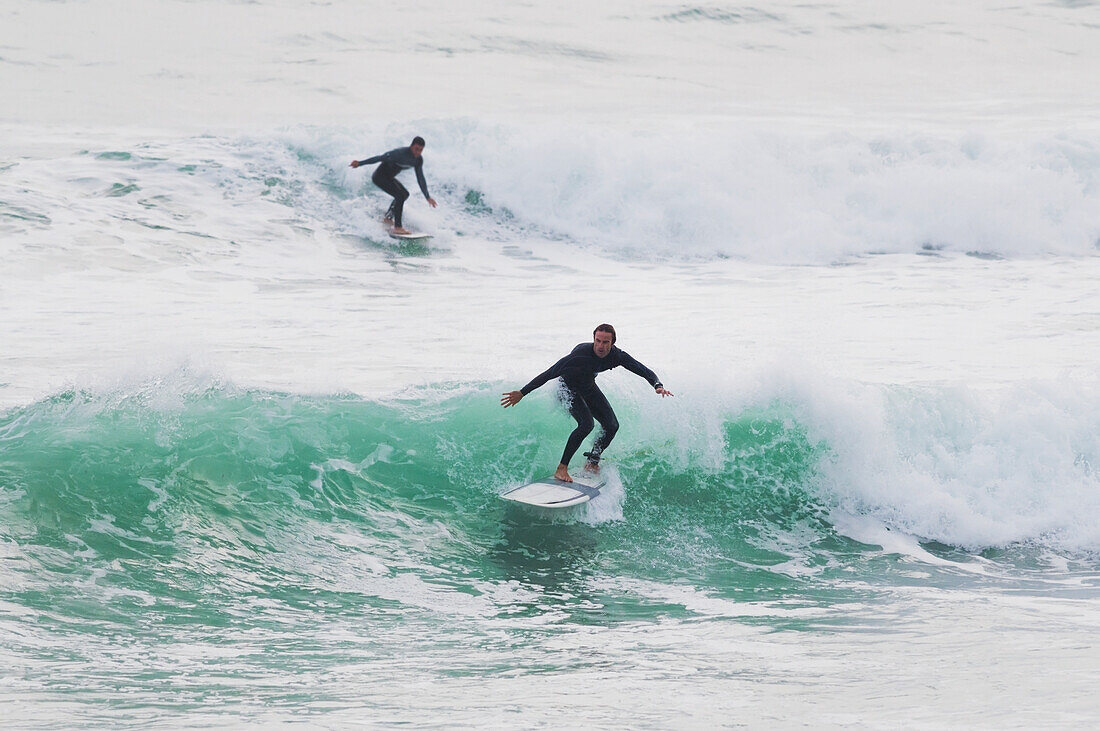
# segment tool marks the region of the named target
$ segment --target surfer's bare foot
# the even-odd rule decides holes
[[[572,482],[573,480],[569,474],[567,466],[562,464],[559,464],[554,476],[558,480],[565,482]]]
[[[412,233],[410,231],[402,227],[394,227],[393,232],[394,233],[402,235],[408,235]]]
[[[600,472],[600,464],[593,462],[587,462],[584,468],[585,472],[598,475]]]
[[[395,222],[394,221],[392,217],[387,216],[382,219],[383,223],[387,225],[391,225]]]

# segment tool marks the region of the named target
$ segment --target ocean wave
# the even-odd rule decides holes
[[[26,161],[2,172],[9,183],[0,193],[5,228],[15,233],[48,228],[63,240],[136,222],[154,237],[167,230],[215,242],[250,242],[280,238],[280,226],[307,233],[319,231],[369,238],[388,199],[370,184],[368,174],[347,168],[348,161],[407,143],[413,133],[427,135],[426,170],[430,188],[443,205],[433,216],[433,228],[441,242],[465,235],[538,247],[540,241],[566,242],[625,260],[732,258],[775,263],[825,263],[883,253],[958,253],[992,259],[1055,256],[1096,256],[1100,247],[1100,149],[1091,138],[1070,132],[1017,134],[992,130],[954,134],[927,132],[821,132],[789,125],[764,130],[755,125],[713,122],[641,131],[558,124],[494,124],[469,120],[424,120],[410,127],[296,128],[239,138],[208,137],[138,142],[128,151],[112,145],[53,160]],[[415,194],[408,207],[414,224],[425,215]]]
[[[104,395],[72,390],[0,416],[0,480],[6,539],[91,550],[115,560],[138,554],[174,556],[181,548],[215,540],[250,554],[277,554],[298,542],[302,527],[343,523],[368,536],[376,555],[422,553],[425,561],[470,559],[467,543],[477,543],[488,525],[508,521],[499,493],[551,471],[572,422],[549,398],[502,414],[494,397],[500,389],[479,385],[376,402],[353,396],[307,396],[190,385],[166,396],[158,385]],[[609,512],[578,512],[571,520],[617,531],[623,551],[644,553],[652,563],[680,566],[687,553],[729,557],[759,568],[813,555],[852,515],[875,521],[886,529],[970,550],[1026,544],[1079,553],[1100,551],[1098,398],[1095,388],[1069,382],[1023,386],[995,395],[965,390],[860,386],[779,379],[739,395],[698,402],[688,399],[660,415],[625,394],[614,397],[623,427],[609,455],[618,489]]]
[[[460,228],[493,235],[501,229],[521,235],[562,239],[628,259],[733,258],[782,263],[827,263],[850,257],[884,253],[955,252],[987,257],[1095,256],[1100,242],[1100,149],[1088,138],[1064,133],[1045,136],[970,132],[964,134],[817,132],[779,127],[766,131],[750,125],[683,126],[659,131],[629,131],[562,125],[492,125],[468,121],[427,121],[416,127],[433,140],[427,169],[446,191]]]

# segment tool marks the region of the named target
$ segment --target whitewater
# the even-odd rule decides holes
[[[895,4],[505,3],[65,0],[0,4],[0,725],[16,728],[372,726],[668,728],[723,727],[1082,728],[1100,721],[1100,154],[1100,4],[1086,0]],[[572,422],[548,385],[505,412],[499,403],[604,323],[676,396],[665,400],[623,368],[599,376],[622,426],[606,455],[609,483],[598,500],[553,516],[504,503],[503,491],[552,472]],[[406,171],[406,226],[432,234],[427,244],[392,241],[378,221],[389,200],[349,163],[405,144],[422,135],[431,210]]]

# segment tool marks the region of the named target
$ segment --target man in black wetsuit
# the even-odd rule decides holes
[[[610,404],[595,382],[597,373],[621,366],[646,379],[661,397],[674,395],[663,387],[654,372],[614,345],[617,335],[610,324],[601,324],[594,330],[592,343],[583,343],[575,347],[571,352],[519,390],[503,393],[501,403],[504,408],[515,405],[526,395],[554,378],[561,378],[561,390],[571,414],[578,424],[569,437],[554,478],[568,482],[573,481],[568,472],[568,464],[584,439],[593,430],[593,416],[603,429],[594,442],[592,451],[584,453],[588,459],[585,469],[598,474],[600,456],[617,433],[618,423]]]
[[[430,206],[434,208],[438,205],[429,195],[423,172],[423,159],[422,154],[426,143],[422,137],[416,136],[409,147],[397,148],[382,154],[361,161],[353,160],[349,167],[356,168],[362,165],[381,163],[372,174],[372,182],[394,198],[383,221],[392,224],[394,233],[405,234],[411,233],[403,228],[402,221],[403,206],[410,193],[396,178],[397,174],[406,169],[413,168],[420,188]]]

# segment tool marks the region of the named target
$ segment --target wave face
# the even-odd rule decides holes
[[[703,471],[661,456],[659,448],[633,443],[615,471],[606,496],[562,517],[515,512],[497,497],[505,488],[542,476],[567,432],[564,412],[542,408],[518,428],[484,392],[382,404],[351,397],[306,397],[213,388],[169,398],[148,392],[106,397],[71,391],[7,414],[0,425],[4,539],[25,551],[17,585],[55,595],[60,577],[105,569],[92,583],[106,596],[123,595],[139,602],[214,593],[231,606],[239,593],[290,582],[304,592],[366,576],[369,591],[391,600],[406,600],[398,575],[407,570],[428,580],[490,582],[501,579],[501,566],[517,548],[509,534],[552,521],[606,527],[612,564],[601,569],[611,575],[690,574],[703,556],[734,555],[765,568],[786,558],[771,542],[807,527],[821,537],[830,532],[820,507],[807,486],[817,454],[798,428],[768,416],[727,423],[729,462]],[[531,538],[538,544],[557,530]]]
[[[411,572],[430,584],[410,593],[411,601],[434,602],[432,582],[476,587],[503,580],[510,570],[534,577],[551,557],[554,540],[591,541],[601,576],[652,581],[681,580],[735,595],[749,585],[779,591],[827,581],[838,571],[863,569],[869,545],[908,536],[975,551],[1030,546],[1086,557],[1099,550],[1097,395],[1087,390],[1024,389],[992,404],[975,394],[899,390],[824,398],[786,387],[742,403],[696,404],[657,431],[631,399],[617,399],[624,428],[613,446],[612,480],[603,497],[580,509],[550,516],[512,508],[497,498],[506,488],[539,477],[553,465],[570,423],[562,410],[537,403],[502,416],[492,397],[497,389],[451,388],[383,403],[352,397],[310,397],[212,387],[166,395],[159,387],[109,395],[70,392],[6,413],[0,422],[3,541],[22,553],[4,572],[15,593],[85,602],[89,593],[143,603],[218,595],[228,608],[242,591],[309,592],[356,582],[356,589],[392,601],[405,601],[402,573]]]

